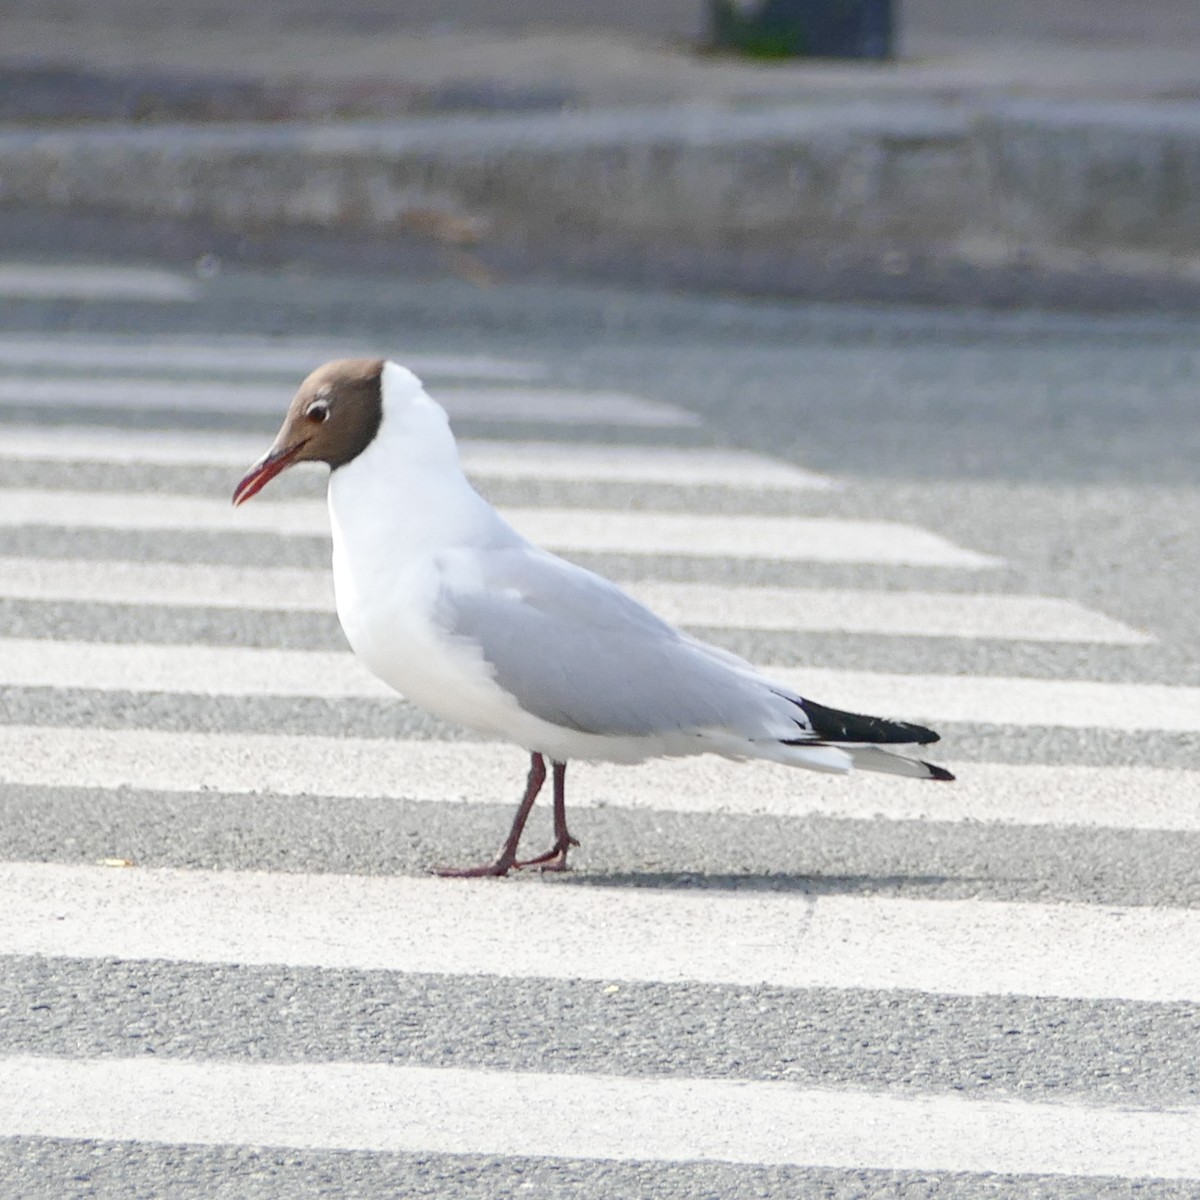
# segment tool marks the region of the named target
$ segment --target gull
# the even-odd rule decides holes
[[[607,580],[531,544],[474,490],[463,473],[447,416],[412,372],[389,360],[355,358],[327,362],[302,381],[273,443],[236,486],[232,502],[238,506],[296,461],[320,461],[331,467],[328,488],[336,610],[350,647],[370,671],[414,704],[480,734],[513,742],[530,752],[529,776],[512,827],[495,859],[480,866],[439,868],[447,876],[503,876],[514,868],[566,869],[569,849],[579,844],[568,829],[565,811],[565,766],[573,759],[636,763],[652,757],[715,753],[733,759],[763,759],[817,771],[845,773],[854,767],[931,780],[953,779],[945,769],[896,751],[937,741],[937,733],[915,724],[837,711],[770,680],[747,661],[677,630]],[[517,852],[524,826],[547,775],[547,759],[552,770],[554,843],[544,854],[520,861]]]

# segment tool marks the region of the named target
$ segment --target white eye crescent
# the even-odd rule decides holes
[[[329,406],[327,402],[323,400],[318,400],[311,403],[305,411],[305,415],[307,419],[315,423],[322,423],[329,417]]]

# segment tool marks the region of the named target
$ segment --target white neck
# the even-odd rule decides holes
[[[498,536],[508,527],[471,486],[461,471],[455,442],[444,410],[429,397],[415,375],[390,361],[385,365],[381,381],[382,417],[376,436],[357,457],[330,473],[328,498],[335,554],[352,564],[384,560],[396,564],[449,547]]]

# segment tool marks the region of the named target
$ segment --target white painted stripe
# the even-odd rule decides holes
[[[162,379],[101,377],[84,379],[42,376],[0,377],[0,403],[42,407],[78,407],[98,409],[142,409],[177,412],[264,413],[283,418],[294,387],[244,382],[203,382]],[[494,386],[469,388],[447,387],[435,389],[435,398],[445,407],[452,419],[575,425],[617,425],[637,427],[687,427],[699,425],[700,419],[682,408],[617,392]]]
[[[101,409],[147,409],[167,411],[254,412],[283,416],[294,388],[284,385],[238,382],[184,381],[168,379],[122,378],[71,378],[47,376],[7,376],[0,379],[0,402],[16,405],[53,407],[71,406]]]
[[[183,372],[281,374],[296,376],[295,382],[325,361],[345,357],[376,357],[388,352],[422,376],[528,381],[543,377],[546,369],[539,363],[482,355],[464,355],[381,350],[378,343],[337,338],[189,336],[128,338],[87,335],[9,335],[0,336],[0,365],[10,368],[40,368],[51,370],[159,372],[165,374]]]
[[[983,569],[999,565],[998,559],[959,547],[927,530],[892,522],[782,516],[738,516],[548,508],[504,508],[503,513],[529,540],[555,550],[641,554],[683,554],[696,557],[764,558],[792,561],[862,562]],[[328,517],[324,500],[273,501],[256,498],[236,511],[225,499],[160,493],[122,493],[0,489],[0,526],[47,525],[136,530],[204,530],[317,537],[328,533]]]
[[[88,462],[129,465],[208,466],[234,469],[243,468],[263,454],[269,439],[262,435],[228,433],[217,431],[182,433],[157,430],[128,429],[99,425],[5,425],[0,430],[0,459],[21,461]]]
[[[1200,732],[1200,687],[1002,677],[891,674],[811,668],[801,670],[770,668],[771,676],[836,707],[885,715],[903,714],[908,718],[1028,726]]]
[[[157,302],[184,302],[197,300],[201,292],[196,282],[184,276],[159,269],[106,266],[23,264],[0,264],[0,297],[21,299],[141,300]]]
[[[698,416],[677,406],[619,392],[536,389],[459,389],[437,388],[433,395],[447,410],[452,419],[519,421],[535,424],[587,425],[613,425],[654,428],[696,427],[703,424]]]
[[[827,490],[838,486],[831,478],[745,451],[551,443],[464,442],[459,444],[464,466],[468,473],[494,478],[517,479],[535,478],[566,481],[589,480],[617,483],[662,484],[685,487],[700,486],[760,490]]]
[[[975,676],[904,675],[830,669],[763,667],[770,677],[826,704],[853,710],[933,721],[957,721],[1026,726],[1200,732],[1200,687]],[[141,691],[218,696],[305,696],[323,698],[395,698],[395,692],[369,674],[351,654],[200,645],[159,645],[2,638],[0,642],[0,685]]]
[[[1154,638],[1066,600],[1030,596],[735,587],[702,584],[639,581],[622,584],[629,592],[666,619],[680,625],[782,631],[831,631],[931,637],[958,637],[1144,645]],[[16,558],[0,558],[0,597],[127,604],[174,605],[273,611],[333,611],[332,573],[292,568]]]
[[[207,607],[273,611],[334,612],[332,575],[329,570],[205,564],[150,563],[22,558],[0,558],[0,597],[50,601],[82,601],[115,604]]]
[[[396,698],[396,693],[369,674],[350,653],[280,651],[218,646],[130,644],[14,639],[0,639],[0,685],[92,689],[106,691],[138,691],[215,696],[305,696],[325,698]]]
[[[1001,565],[998,559],[956,546],[938,535],[916,527],[885,521],[773,516],[725,516],[682,513],[649,513],[543,508],[506,511],[506,516],[532,542],[556,549],[607,553],[660,554],[704,557],[763,558],[791,561],[859,562],[985,569]]]
[[[651,1162],[712,1161],[802,1167],[1200,1180],[1200,1106],[1168,1110],[926,1095],[804,1089],[790,1083],[679,1078],[640,1078],[578,1073],[504,1072],[373,1063],[277,1063],[186,1060],[143,1056],[79,1060],[20,1056],[0,1059],[0,1135],[174,1144],[247,1145],[386,1153],[463,1154]]]
[[[983,764],[952,765],[959,777],[954,787],[861,772],[852,779],[804,774],[779,765],[706,758],[652,761],[635,768],[599,763],[572,764],[571,806],[787,817],[823,816],[851,820],[982,822],[1021,825],[1200,831],[1200,772],[1145,768]],[[518,793],[526,764],[525,752],[510,745],[275,735],[210,734],[0,725],[0,783],[11,785],[184,793],[293,796],[493,804]]]
[[[1144,646],[1155,638],[1067,600],[1036,596],[910,592],[878,592],[848,589],[725,587],[690,583],[642,582],[626,586],[641,600],[669,621],[694,626],[784,631],[801,630],[931,637],[982,638],[1042,641],[1073,641]]]
[[[478,477],[512,480],[533,479],[578,482],[635,483],[762,490],[827,490],[840,485],[830,478],[744,451],[572,443],[543,443],[461,439],[458,446],[466,472]],[[94,427],[5,426],[0,441],[0,459],[39,461],[202,466],[243,469],[262,454],[267,444],[262,436],[215,433],[187,434]]]
[[[878,989],[905,988],[960,995],[1015,994],[1153,1001],[1200,1002],[1200,910],[913,899],[752,891],[723,893],[542,883],[520,879],[505,883],[417,878],[105,868],[57,864],[0,863],[0,954],[250,963],[464,975]],[[554,930],[553,937],[529,937],[529,930]]]

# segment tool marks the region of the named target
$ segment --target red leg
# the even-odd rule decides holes
[[[541,754],[533,753],[525,792],[508,835],[496,858],[492,863],[474,867],[460,868],[436,868],[434,873],[442,877],[461,878],[504,875],[517,864],[516,859],[517,848],[525,825],[546,776],[545,761]],[[555,763],[556,794],[559,767]]]
[[[555,841],[550,850],[532,859],[514,864],[519,868],[536,866],[545,871],[565,871],[567,867],[567,855],[570,847],[579,845],[578,841],[570,833],[567,827],[565,812],[565,763],[553,762],[554,818],[554,829]]]

